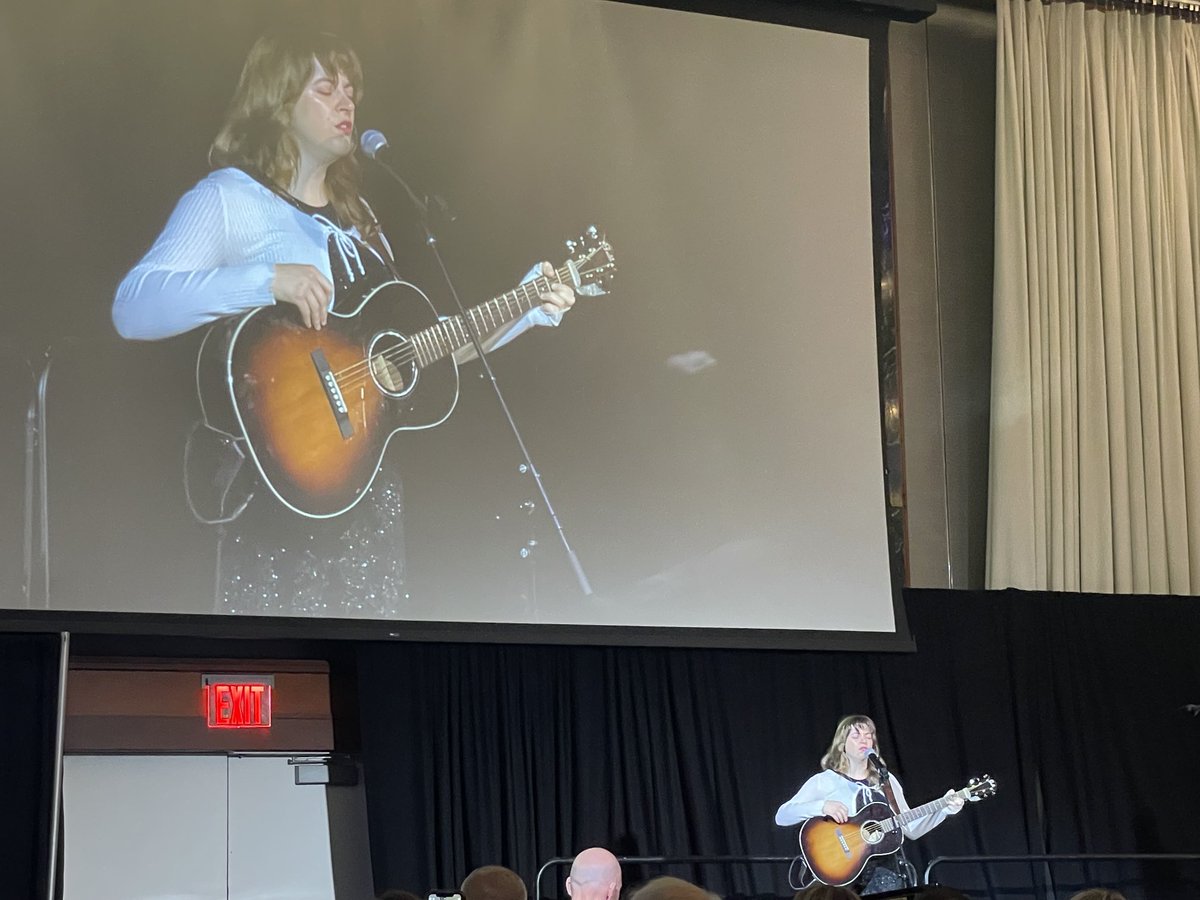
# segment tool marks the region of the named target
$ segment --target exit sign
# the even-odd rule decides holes
[[[271,724],[273,681],[273,676],[251,675],[203,675],[202,688],[208,728],[269,728]]]

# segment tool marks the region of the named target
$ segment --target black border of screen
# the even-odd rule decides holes
[[[794,649],[840,651],[915,651],[903,601],[905,570],[903,509],[889,506],[885,495],[894,632],[860,632],[817,630],[660,626],[455,622],[207,614],[48,610],[17,607],[0,609],[0,630],[16,632],[68,632],[91,635],[184,637],[257,641],[411,641],[461,643],[658,646],[746,649]],[[869,41],[869,117],[874,273],[879,366],[881,467],[888,467],[884,421],[885,361],[897,359],[897,337],[892,297],[882,297],[880,282],[894,283],[894,267],[887,38],[889,17],[850,2],[811,4],[773,0],[605,0],[666,8],[691,13],[725,16],[862,37]]]

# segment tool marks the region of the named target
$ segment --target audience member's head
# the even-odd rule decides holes
[[[649,881],[637,889],[630,895],[629,900],[721,900],[716,895],[698,886],[679,878],[668,876],[660,876]]]
[[[616,900],[619,896],[622,885],[622,875],[619,863],[614,854],[603,848],[595,847],[583,850],[574,859],[570,873],[566,880],[566,892],[574,900]]]
[[[490,865],[480,867],[471,872],[464,880],[460,888],[464,900],[527,900],[527,888],[518,874],[504,866]]]
[[[378,895],[376,900],[421,900],[418,896],[412,892],[400,889],[387,889]]]
[[[860,900],[859,895],[848,887],[828,885],[815,882],[795,895],[795,900]]]
[[[1125,900],[1124,896],[1120,893],[1114,890],[1102,888],[1091,888],[1079,892],[1072,896],[1071,900]]]

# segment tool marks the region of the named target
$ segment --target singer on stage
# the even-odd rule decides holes
[[[797,825],[812,817],[824,816],[842,823],[872,802],[890,805],[883,782],[886,777],[895,798],[894,810],[901,813],[909,810],[902,785],[894,773],[889,773],[878,749],[875,724],[866,715],[849,715],[839,722],[828,750],[821,760],[821,771],[808,779],[794,796],[779,807],[774,820],[778,826]],[[853,886],[861,896],[905,887],[894,855],[872,858]],[[904,826],[905,838],[918,838],[929,832],[950,815],[958,813],[965,803],[961,798],[954,798],[945,809]]]
[[[368,204],[360,197],[355,115],[362,98],[362,71],[355,53],[344,41],[330,34],[283,32],[261,38],[251,49],[225,119],[209,151],[213,170],[181,198],[160,236],[118,287],[111,316],[119,333],[128,339],[158,340],[261,307],[288,305],[305,328],[322,329],[331,310],[361,301],[370,288],[397,277],[392,252]],[[394,471],[380,471],[366,498],[347,514],[324,520],[295,517],[260,489],[234,521],[223,524],[216,612],[393,617],[403,613],[405,577],[400,480]],[[575,300],[572,287],[556,283],[527,314],[484,338],[484,349],[492,350],[533,325],[555,325]],[[457,358],[474,356],[469,346]]]

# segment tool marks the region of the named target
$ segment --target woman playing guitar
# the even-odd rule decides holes
[[[117,289],[112,314],[117,331],[128,339],[157,340],[273,307],[300,328],[323,331],[334,313],[354,309],[374,287],[396,279],[391,251],[359,189],[355,114],[362,97],[362,72],[354,51],[336,35],[291,30],[264,37],[251,49],[225,120],[209,152],[214,170],[181,198],[162,233]],[[257,483],[247,492],[251,499],[208,519],[222,523],[217,612],[393,618],[404,613],[406,572],[403,549],[402,494],[398,475],[385,465],[352,512],[324,521],[292,515]],[[481,338],[487,351],[534,325],[555,325],[576,299],[571,285],[555,282],[539,295],[540,305]],[[241,457],[243,434],[222,432]],[[454,356],[460,362],[474,354],[468,346]],[[544,263],[537,273],[548,276],[554,269]]]
[[[891,807],[881,776],[887,772],[878,753],[876,731],[873,721],[865,715],[851,715],[843,718],[837,725],[830,747],[821,760],[821,771],[809,778],[792,798],[780,806],[775,817],[776,824],[782,826],[796,825],[816,817],[825,817],[837,823],[846,823],[859,811],[872,804],[878,803]],[[904,883],[897,871],[894,854],[872,856],[853,883],[861,896],[903,887]],[[921,837],[942,822],[946,816],[958,813],[964,805],[963,798],[956,796],[946,801],[943,809],[903,826],[903,836],[910,838]],[[894,812],[906,813],[909,809],[900,780],[892,773],[888,780],[895,799]],[[868,760],[871,755],[879,761],[877,765]]]

